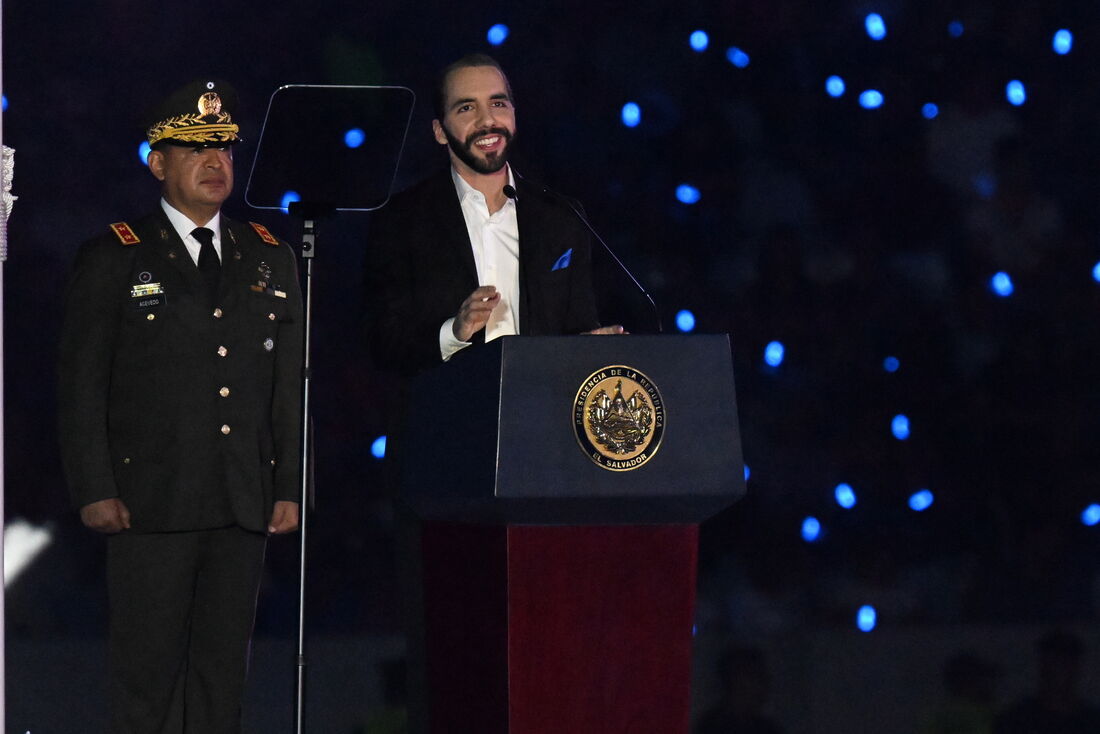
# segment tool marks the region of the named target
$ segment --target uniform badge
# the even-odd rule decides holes
[[[197,105],[198,111],[201,116],[215,116],[221,113],[222,105],[221,99],[217,93],[211,91],[203,94],[199,97]]]
[[[255,292],[264,293],[282,298],[286,298],[286,293],[277,287],[271,285],[272,270],[270,266],[261,261],[257,268],[259,274],[259,278],[256,284],[251,285],[250,289]]]
[[[279,242],[264,225],[254,222],[250,222],[250,224],[262,240],[266,243],[272,246],[278,246]]]
[[[593,462],[605,469],[613,471],[627,471],[636,469],[650,460],[658,450],[663,436],[665,421],[663,401],[656,385],[640,371],[626,365],[611,365],[596,371],[585,380],[578,391],[573,408],[575,434],[582,449]]]
[[[166,304],[166,296],[162,284],[158,282],[151,282],[151,274],[144,271],[138,275],[141,284],[131,285],[131,306],[138,310],[144,310],[161,307]]]
[[[138,284],[132,285],[131,296],[135,298],[151,295],[164,294],[163,286],[158,282],[154,282],[142,281],[142,284]]]
[[[109,225],[119,239],[122,244],[127,246],[137,244],[141,241],[126,222],[118,222]]]

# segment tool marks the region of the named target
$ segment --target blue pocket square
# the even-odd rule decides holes
[[[569,267],[573,250],[572,247],[558,258],[551,269],[553,271]]]

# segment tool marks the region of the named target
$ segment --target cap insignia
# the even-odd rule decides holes
[[[197,106],[199,114],[203,116],[215,116],[221,114],[222,105],[221,100],[218,94],[214,92],[206,92],[199,97]]]

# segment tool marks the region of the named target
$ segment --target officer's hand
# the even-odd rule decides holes
[[[603,326],[583,333],[583,334],[598,335],[608,335],[629,334],[622,325],[613,325],[609,326]]]
[[[120,499],[112,498],[93,502],[80,508],[80,517],[83,524],[89,528],[99,532],[112,534],[130,528],[130,513],[127,507]]]
[[[500,294],[494,286],[488,285],[479,287],[465,299],[455,317],[452,328],[455,337],[461,341],[468,342],[476,332],[484,328],[492,311],[500,301]]]
[[[276,501],[274,505],[272,516],[268,528],[269,534],[282,534],[292,532],[298,528],[299,522],[299,503],[291,501]]]

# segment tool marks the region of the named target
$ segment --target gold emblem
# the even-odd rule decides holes
[[[203,94],[199,97],[197,105],[199,114],[204,117],[209,116],[215,116],[220,114],[222,108],[222,104],[219,95],[214,92],[208,92]]]
[[[596,371],[585,380],[578,391],[573,408],[574,428],[579,444],[591,460],[603,468],[614,471],[628,471],[642,466],[654,456],[660,446],[665,424],[665,413],[662,398],[655,384],[640,371],[626,365],[611,365]]]

